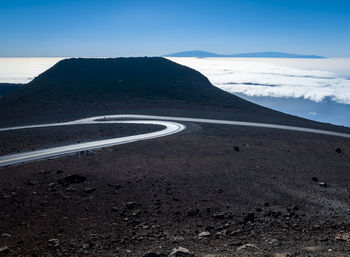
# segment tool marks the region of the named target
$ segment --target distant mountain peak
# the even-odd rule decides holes
[[[220,54],[204,51],[197,50],[194,50],[190,51],[186,51],[174,53],[173,54],[163,55],[166,57],[196,57],[200,58],[211,57],[240,57],[261,58],[325,58],[325,57],[314,55],[304,55],[287,53],[270,51],[271,52],[254,52],[250,53],[230,54]]]

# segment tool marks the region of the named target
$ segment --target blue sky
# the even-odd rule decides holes
[[[264,51],[279,51],[304,54],[313,54],[331,57],[350,57],[350,1],[328,0],[234,0],[228,1],[218,0],[206,1],[176,0],[148,1],[127,0],[123,1],[115,0],[0,0],[0,56],[142,56],[146,55],[151,56],[196,49],[224,53],[234,53]]]

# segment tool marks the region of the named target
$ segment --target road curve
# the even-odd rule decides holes
[[[127,114],[123,115],[113,115],[99,116],[81,119],[69,122],[44,124],[36,125],[0,128],[0,132],[3,131],[23,129],[48,127],[57,126],[67,126],[87,124],[118,124],[122,123],[135,124],[145,124],[160,125],[165,127],[164,129],[159,131],[131,136],[110,139],[100,140],[83,143],[74,144],[46,149],[26,152],[15,154],[0,156],[0,167],[32,161],[51,158],[74,153],[82,151],[123,144],[144,140],[152,139],[170,135],[177,133],[185,129],[185,125],[177,123],[183,121],[190,122],[216,124],[243,126],[267,128],[280,129],[286,130],[321,134],[346,138],[350,138],[350,134],[316,129],[282,125],[261,123],[222,120],[179,117],[156,116],[146,115],[138,115]],[[129,119],[127,120],[120,120],[122,119]]]

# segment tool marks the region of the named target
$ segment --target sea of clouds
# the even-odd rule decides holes
[[[51,67],[63,58],[0,58],[0,83],[27,83],[34,79],[37,76],[43,72]]]
[[[212,84],[226,91],[233,93],[240,93],[248,96],[263,97],[294,98],[302,98],[316,102],[321,102],[329,99],[337,103],[346,104],[350,104],[350,59],[290,59],[244,58],[167,58],[173,61],[200,71],[204,75],[210,80]]]

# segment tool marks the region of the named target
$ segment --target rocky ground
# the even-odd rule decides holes
[[[208,257],[231,256],[350,256],[350,139],[267,129],[238,127],[223,125],[188,124],[189,130],[172,136],[98,150],[93,154],[83,154],[7,167],[0,168],[0,256],[204,256]],[[18,135],[1,137],[1,146],[5,145]],[[46,143],[50,143],[49,134],[39,133]],[[69,140],[79,140],[79,135],[72,133]]]

